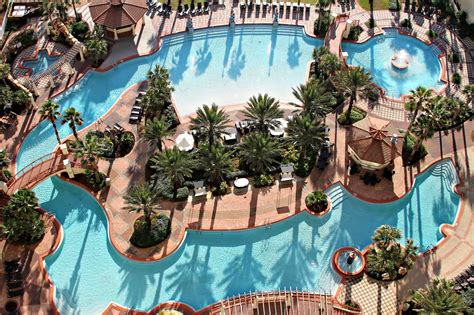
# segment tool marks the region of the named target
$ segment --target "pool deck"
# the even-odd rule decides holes
[[[426,143],[429,154],[420,165],[403,168],[398,160],[393,183],[385,180],[369,190],[357,176],[347,176],[348,159],[344,128],[336,127],[337,114],[331,114],[327,120],[331,140],[335,145],[335,150],[331,163],[324,171],[316,170],[305,180],[298,180],[291,186],[252,189],[243,194],[232,194],[199,202],[163,203],[164,212],[172,218],[173,231],[171,237],[164,244],[146,250],[134,248],[128,241],[132,231],[131,223],[138,215],[122,210],[124,193],[138,181],[144,180],[144,165],[153,151],[146,143],[138,142],[131,153],[110,163],[105,161],[100,161],[100,169],[111,177],[113,185],[98,196],[111,218],[112,228],[111,236],[116,247],[124,253],[144,259],[159,259],[173,252],[183,239],[186,227],[205,229],[236,229],[253,227],[277,221],[304,210],[304,198],[307,192],[325,187],[337,181],[341,181],[360,197],[384,202],[402,196],[412,185],[414,176],[433,163],[443,158],[451,158],[465,183],[461,190],[465,195],[465,202],[456,227],[447,229],[449,236],[437,250],[418,259],[414,272],[410,272],[404,279],[386,285],[365,277],[347,281],[340,289],[338,297],[341,301],[348,295],[362,306],[364,313],[393,313],[411,288],[422,287],[431,277],[454,277],[469,264],[474,256],[474,211],[473,207],[474,193],[472,182],[474,155],[474,124],[465,124],[459,129],[437,134]],[[0,241],[0,246],[3,250],[3,259],[20,254],[26,263],[24,272],[28,285],[21,301],[23,313],[51,314],[51,292],[39,267],[39,256],[50,250],[58,240],[55,228],[49,222],[45,239],[35,246],[18,248]],[[185,19],[177,19],[173,17],[163,22],[161,17],[153,17],[147,21],[139,34],[138,49],[130,51],[126,42],[120,43],[102,66],[107,67],[126,57],[145,54],[156,48],[158,36],[183,31],[185,26]],[[129,109],[136,96],[136,87],[131,87],[99,123],[79,132],[84,135],[88,129],[97,127],[101,129],[118,122],[137,136],[139,132],[136,126],[127,124]],[[28,131],[38,123],[38,116],[34,112],[20,117],[17,123],[0,136],[0,142],[13,156]],[[370,110],[370,115],[390,119],[401,128],[407,128],[406,114],[399,103],[387,102]],[[459,65],[447,64],[448,78],[454,70],[461,71],[464,84],[472,74],[472,55],[450,32],[446,32],[446,41],[465,52]],[[227,24],[230,8],[228,4],[225,9],[219,9],[208,16],[204,15],[193,19],[195,27],[202,27]],[[405,11],[396,16],[391,11],[376,11],[373,16],[379,26],[390,26],[404,18]],[[244,15],[236,8],[236,23],[272,23],[271,15],[257,17]],[[356,5],[350,13],[352,19],[359,17],[364,31],[360,40],[378,30],[368,30],[362,22],[370,16]],[[308,20],[282,19],[282,23],[312,26],[313,15]],[[237,104],[226,109],[233,120],[240,117],[238,110],[244,104]],[[424,34],[428,20],[422,18],[414,28],[420,34]],[[0,301],[4,301],[6,294],[5,286],[0,286]],[[179,127],[176,134],[187,129],[188,124],[185,120]],[[450,85],[447,92],[457,95],[458,91]],[[336,12],[341,12],[340,6],[333,6]],[[67,86],[63,85],[56,93]],[[362,107],[369,105],[357,104]]]

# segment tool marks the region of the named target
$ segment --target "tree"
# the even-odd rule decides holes
[[[411,295],[411,299],[415,305],[415,311],[427,314],[441,314],[445,313],[454,314],[460,314],[469,310],[462,296],[455,292],[453,282],[445,279],[441,279],[435,278],[425,288],[421,288],[415,291]]]
[[[103,28],[99,25],[95,25],[94,31],[92,35],[85,43],[86,48],[88,56],[91,58],[94,65],[98,65],[99,61],[103,59],[107,56],[108,52],[108,46],[107,41],[103,39]]]
[[[340,91],[344,96],[349,97],[349,106],[347,110],[347,115],[349,123],[352,118],[351,116],[353,104],[356,102],[358,97],[366,97],[366,93],[371,89],[373,83],[372,83],[370,74],[360,67],[351,67],[346,70],[339,71],[337,75],[334,78],[334,82],[336,89]]]
[[[194,164],[189,154],[190,153],[179,151],[177,147],[173,147],[172,149],[167,149],[151,158],[151,167],[155,172],[152,178],[156,181],[159,181],[171,184],[173,188],[173,198],[176,198],[178,190],[187,178],[191,177]]]
[[[160,113],[167,106],[171,103],[171,95],[174,90],[171,84],[169,76],[169,71],[165,68],[160,65],[156,65],[154,69],[148,72],[147,76],[148,82],[148,89],[144,98],[142,102],[145,107],[145,115],[146,119],[153,117]]]
[[[297,148],[299,148],[300,153],[299,160],[302,161],[304,160],[309,149],[317,150],[321,145],[324,141],[327,136],[324,125],[320,121],[316,121],[311,118],[308,114],[301,114],[295,116],[293,120],[289,124],[287,130],[288,137],[288,141]]]
[[[318,7],[317,12],[318,10],[318,32],[320,35],[324,35],[325,34],[321,34],[321,30],[322,22],[323,18],[324,18],[328,19],[327,23],[329,24],[329,15],[330,9],[328,11],[328,7],[330,8],[330,6],[332,2],[332,0],[317,0],[316,2]]]
[[[256,129],[262,132],[267,132],[269,128],[274,127],[280,127],[280,122],[275,119],[283,118],[283,111],[280,109],[279,102],[274,99],[267,94],[260,94],[256,97],[254,96],[250,98],[245,109],[242,112],[245,116],[247,118],[255,121]]]
[[[386,248],[387,247],[392,244],[398,241],[401,237],[401,231],[398,229],[394,227],[387,225],[382,225],[375,231],[373,237],[372,235],[372,239],[377,245],[377,246]]]
[[[223,109],[219,109],[216,104],[212,104],[212,106],[204,105],[196,111],[196,117],[191,118],[191,129],[197,131],[198,135],[206,138],[209,146],[212,147],[222,134],[226,134],[225,129],[229,126],[230,122],[228,116]]]
[[[416,137],[416,141],[412,153],[415,154],[420,149],[423,142],[432,137],[434,133],[434,126],[433,119],[426,115],[422,115],[418,117],[415,123],[412,124],[411,133]]]
[[[136,212],[138,213],[143,212],[145,221],[149,230],[151,227],[151,217],[156,211],[159,201],[158,195],[150,184],[146,183],[142,183],[129,189],[127,195],[123,197],[125,201],[126,205],[124,209],[130,212]]]
[[[78,140],[72,144],[72,149],[76,158],[80,158],[83,166],[92,170],[97,170],[98,166],[98,162],[99,158],[103,155],[106,150],[106,145],[104,139],[99,137],[93,133],[88,133],[84,138],[84,140]]]
[[[1,77],[4,84],[5,85],[7,85],[6,79],[10,73],[11,69],[10,65],[8,63],[0,62],[0,77]]]
[[[61,140],[57,129],[56,122],[58,118],[59,118],[61,114],[58,110],[60,105],[56,103],[51,100],[47,100],[47,101],[43,103],[39,113],[41,115],[41,119],[44,120],[46,119],[50,121],[53,127],[58,143],[61,144]]]
[[[315,66],[314,72],[316,77],[319,78],[319,77],[321,73],[319,66],[321,62],[322,57],[328,54],[331,54],[330,49],[325,46],[324,45],[318,48],[314,48],[312,55],[314,63],[314,68]]]
[[[303,111],[303,113],[308,113],[313,119],[318,120],[325,119],[326,115],[331,112],[332,108],[336,103],[336,100],[332,93],[327,90],[323,83],[319,80],[311,79],[306,84],[302,84],[295,88],[293,88],[293,94],[295,98],[299,101],[299,104],[295,103],[289,103]]]
[[[433,99],[432,94],[432,90],[421,86],[420,86],[415,89],[416,90],[411,90],[410,93],[411,94],[408,98],[408,100],[407,104],[410,108],[410,110],[414,110],[413,115],[410,125],[409,129],[410,129],[412,124],[416,119],[420,110],[423,110]]]
[[[263,174],[268,171],[270,167],[278,162],[277,158],[281,155],[282,151],[279,146],[279,143],[270,137],[268,133],[256,132],[245,137],[244,141],[240,147],[240,155],[241,161],[247,165],[250,169],[258,175]]]
[[[216,145],[211,147],[205,146],[200,150],[199,167],[203,169],[209,180],[214,187],[218,187],[225,179],[225,175],[230,173],[232,169],[232,151],[226,149],[221,145]]]
[[[3,232],[11,241],[22,243],[32,243],[41,239],[44,234],[44,223],[39,212],[37,211],[39,207],[38,200],[34,192],[27,189],[21,189],[14,193],[8,203],[3,209],[3,215],[4,219]]]
[[[63,118],[61,122],[62,126],[63,125],[67,123],[71,129],[76,140],[78,140],[78,136],[76,127],[81,125],[83,124],[83,120],[80,113],[73,107],[69,107],[64,113],[62,116]]]
[[[164,141],[168,138],[173,135],[175,129],[170,129],[169,124],[165,121],[163,117],[159,119],[155,116],[153,119],[146,122],[144,134],[143,133],[142,137],[151,144],[155,144],[159,151],[163,151]]]
[[[474,84],[472,84],[464,86],[463,90],[463,94],[466,96],[466,100],[467,104],[470,104],[474,99]]]
[[[339,60],[338,56],[332,53],[328,53],[320,57],[319,68],[326,78],[333,74],[337,71],[341,69],[341,64]]]

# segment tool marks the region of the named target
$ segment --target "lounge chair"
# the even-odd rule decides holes
[[[140,118],[140,116],[135,114],[131,115],[130,114],[129,123],[133,124],[137,124],[139,122]]]
[[[22,288],[18,290],[8,290],[8,294],[7,294],[9,298],[20,296],[22,296],[24,293],[24,289]]]
[[[193,4],[191,4],[191,14],[192,16],[196,15],[198,10],[196,6]]]
[[[113,127],[114,129],[119,132],[123,132],[124,130],[124,129],[120,124],[116,123],[113,125]]]
[[[16,281],[8,282],[7,281],[7,286],[9,290],[20,289],[18,288],[23,288],[23,281],[19,280],[14,280]]]
[[[184,16],[186,16],[190,14],[190,9],[188,4],[185,4],[184,7]]]
[[[292,174],[290,173],[281,173],[280,176],[280,182],[281,184],[288,183],[292,183],[294,178]]]
[[[197,5],[197,14],[201,14],[203,13],[203,9],[202,4],[200,1]]]
[[[205,2],[204,3],[204,13],[208,13],[210,9],[209,7],[209,3],[207,1]]]

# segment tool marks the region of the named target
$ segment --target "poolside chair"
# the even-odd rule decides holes
[[[140,118],[140,116],[135,114],[134,115],[130,115],[129,119],[129,123],[132,124],[137,124],[139,122]]]
[[[185,4],[184,7],[184,16],[186,16],[190,14],[190,9],[188,4]]]
[[[206,0],[206,2],[204,2],[204,11],[205,15],[207,13],[209,13],[210,7],[209,9],[209,4]]]
[[[123,132],[124,130],[124,129],[120,124],[116,123],[113,125],[113,127],[114,129],[119,132]]]
[[[22,296],[24,293],[24,289],[22,288],[18,290],[8,290],[8,294],[7,294],[9,298],[17,297],[18,296]]]

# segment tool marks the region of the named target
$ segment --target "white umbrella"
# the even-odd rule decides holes
[[[270,130],[270,134],[273,136],[283,136],[284,134],[284,132],[288,125],[288,121],[282,118],[279,118],[274,120],[279,122],[279,125],[276,127],[271,127]]]
[[[175,140],[176,145],[180,151],[190,151],[193,149],[194,145],[194,139],[192,135],[186,132],[177,136],[176,141]]]

